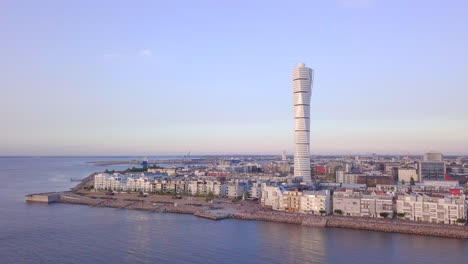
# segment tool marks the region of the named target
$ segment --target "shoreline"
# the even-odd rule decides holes
[[[215,198],[214,203],[207,203],[203,197],[185,197],[181,199],[174,199],[166,195],[150,195],[146,197],[139,197],[135,194],[117,194],[113,196],[107,196],[103,193],[92,192],[80,193],[75,192],[59,192],[60,198],[54,202],[63,203],[85,205],[93,207],[103,207],[144,211],[155,213],[165,213],[190,214],[199,217],[215,220],[228,219],[251,220],[293,224],[312,227],[331,228],[342,228],[392,233],[410,234],[461,239],[468,239],[468,226],[463,226],[439,224],[401,220],[355,217],[310,215],[290,212],[279,211],[263,208],[256,202],[248,201],[242,201],[235,203],[226,198]]]
[[[258,202],[243,200],[235,202],[227,198],[216,198],[211,202],[207,202],[204,197],[183,196],[179,199],[174,199],[168,195],[158,195],[154,194],[139,198],[137,194],[120,193],[110,196],[103,192],[96,192],[86,191],[84,187],[91,185],[96,173],[92,173],[75,186],[72,191],[49,193],[42,194],[55,197],[50,202],[84,205],[95,207],[103,207],[144,211],[155,213],[165,213],[188,214],[213,220],[230,219],[262,221],[293,224],[312,227],[331,228],[342,228],[391,233],[396,233],[440,237],[462,239],[468,239],[468,225],[450,225],[406,220],[373,218],[329,215],[325,216],[282,211],[275,211],[271,209],[262,207]],[[28,199],[29,194],[25,196],[27,201],[34,202],[34,199]]]

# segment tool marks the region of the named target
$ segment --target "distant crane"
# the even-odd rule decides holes
[[[191,161],[191,157],[190,154],[191,156],[191,151],[190,151],[185,155],[184,156],[184,162],[187,162]]]

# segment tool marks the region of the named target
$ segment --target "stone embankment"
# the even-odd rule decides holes
[[[398,220],[354,217],[332,216],[308,215],[291,212],[275,211],[261,207],[257,202],[248,201],[232,202],[231,200],[223,198],[216,198],[213,203],[207,202],[204,198],[198,197],[184,197],[180,199],[174,199],[170,196],[158,195],[150,195],[147,197],[139,197],[135,194],[129,194],[123,193],[110,196],[104,193],[90,192],[64,192],[60,193],[60,197],[56,202],[86,205],[93,207],[105,207],[134,210],[138,210],[161,213],[167,213],[190,214],[197,216],[216,220],[228,218],[275,222],[315,227],[347,228],[352,229],[409,234],[424,235],[463,239],[468,239],[468,226],[461,226],[427,223],[404,220]]]

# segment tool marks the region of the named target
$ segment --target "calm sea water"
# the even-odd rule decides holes
[[[462,240],[340,229],[309,228],[295,225],[235,220],[212,221],[187,215],[162,214],[106,208],[94,208],[77,205],[55,204],[48,205],[24,202],[24,195],[28,193],[65,190],[76,184],[69,181],[70,177],[83,178],[93,171],[106,169],[85,162],[107,159],[103,158],[0,158],[0,263],[206,263],[395,263],[466,263],[468,259],[468,242]]]

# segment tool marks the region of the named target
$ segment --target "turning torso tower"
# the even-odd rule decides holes
[[[294,107],[295,129],[295,143],[294,166],[294,177],[302,177],[304,182],[311,182],[310,151],[310,142],[309,138],[310,130],[310,107],[311,91],[313,79],[313,69],[306,67],[304,63],[300,63],[293,69],[293,91]]]

